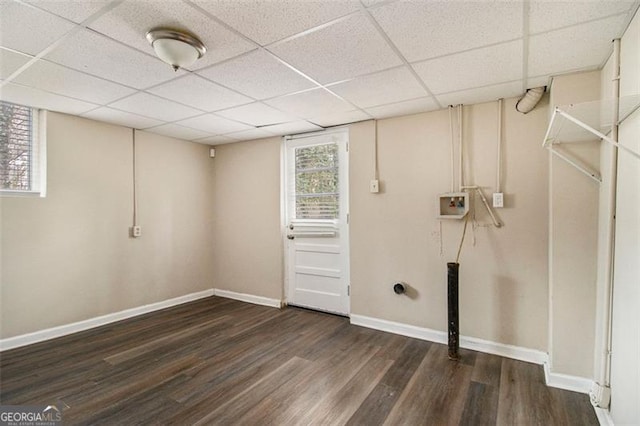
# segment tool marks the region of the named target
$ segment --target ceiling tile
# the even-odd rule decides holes
[[[605,1],[601,0],[593,1],[565,1],[553,2],[546,0],[531,0],[529,8],[529,31],[533,34],[560,28],[617,14],[628,12],[635,3],[634,1],[617,0],[611,1]]]
[[[32,88],[12,83],[8,83],[0,88],[0,99],[5,101],[27,106],[77,115],[97,107],[97,105],[69,98]]]
[[[161,98],[145,93],[140,92],[136,94],[115,102],[109,106],[114,108],[133,113],[168,122],[180,120],[188,117],[201,114],[201,111]]]
[[[268,126],[261,128],[267,131],[277,135],[289,135],[308,132],[313,131],[318,131],[323,129],[315,124],[310,123],[306,121],[295,121],[297,122],[286,123]]]
[[[201,139],[208,136],[207,133],[203,132],[187,127],[182,126],[175,124],[166,124],[160,126],[147,129],[150,132],[185,140]]]
[[[200,71],[198,73],[212,80],[252,97],[256,99],[265,99],[314,87],[313,83],[283,64],[266,51],[259,49],[245,55]]]
[[[93,14],[97,12],[103,7],[110,3],[110,0],[66,0],[62,1],[58,0],[25,0],[29,3],[41,9],[43,9],[61,17],[71,20],[77,23],[82,22]]]
[[[123,84],[137,88],[145,88],[175,78],[176,74],[170,66],[157,59],[144,54],[89,30],[83,30],[72,35],[62,44],[44,57],[57,63]],[[177,75],[181,75],[184,71],[178,71]]]
[[[532,88],[544,86],[549,86],[550,84],[550,76],[539,76],[537,77],[532,77],[527,79],[527,88]]]
[[[157,95],[199,108],[205,111],[213,111],[238,105],[252,102],[252,99],[220,86],[196,75],[188,75],[183,77],[150,89],[148,91]]]
[[[368,113],[377,119],[403,115],[413,114],[422,112],[435,110],[439,108],[433,98],[429,97],[415,99],[401,102],[369,108],[365,109]]]
[[[266,101],[266,103],[273,106],[278,109],[298,116],[302,118],[307,118],[320,116],[338,112],[344,112],[352,110],[353,106],[331,94],[323,89],[316,89],[308,91],[281,97]]]
[[[201,68],[240,54],[255,48],[255,45],[222,26],[197,10],[186,2],[161,0],[145,1],[128,0],[121,4],[92,23],[91,28],[110,37],[150,54],[154,54],[153,49],[146,39],[146,33],[150,30],[157,27],[166,27],[174,29],[185,30],[195,35],[204,43],[207,48],[206,54],[189,68],[194,69]]]
[[[414,0],[391,3],[371,10],[372,14],[405,57],[410,62],[426,59],[514,39],[522,37],[522,1],[432,1]]]
[[[129,88],[61,66],[57,64],[40,59],[15,78],[15,82],[51,92],[99,104],[105,104],[134,93],[135,89]]]
[[[328,83],[355,77],[361,75],[401,65],[402,61],[389,46],[370,21],[361,13],[324,28],[268,48],[281,58],[321,83]]]
[[[26,55],[0,48],[0,80],[3,80],[7,78],[22,66],[33,58],[30,56]]]
[[[506,83],[474,89],[459,91],[436,96],[442,105],[473,104],[494,101],[498,99],[518,96],[522,94],[522,81],[517,81]]]
[[[260,139],[270,137],[277,136],[269,132],[259,128],[254,128],[254,129],[242,131],[243,132],[232,133],[226,136],[239,140],[249,140]]]
[[[310,119],[312,122],[324,127],[350,123],[362,121],[372,119],[369,115],[359,110],[353,110],[355,111],[342,112],[330,114]]]
[[[121,111],[106,107],[101,107],[83,114],[83,116],[94,120],[110,123],[137,129],[143,129],[159,125],[163,122],[157,120],[131,113]]]
[[[620,36],[623,31],[626,20],[625,15],[619,16],[571,27],[530,37],[529,46],[529,58],[528,71],[530,76],[556,74],[583,69],[600,67],[607,58],[612,50],[611,40]]]
[[[217,112],[218,115],[255,126],[262,126],[282,123],[294,121],[298,119],[297,117],[287,114],[269,106],[261,103],[254,103]]]
[[[2,0],[0,4],[0,45],[25,53],[35,55],[40,52],[75,27],[72,23],[28,5],[22,4],[9,0]]]
[[[438,94],[495,84],[515,80],[522,77],[522,41],[514,41],[498,45],[478,49],[413,64],[414,69],[433,93]]]
[[[362,3],[367,7],[373,6],[386,1],[396,1],[394,0],[361,0]]]
[[[252,129],[254,127],[223,118],[213,114],[206,114],[180,121],[176,123],[212,134],[217,135]]]
[[[333,0],[329,3],[325,0],[313,0],[245,1],[240,8],[236,1],[222,0],[195,0],[195,3],[261,45],[265,45],[306,30],[358,10],[360,5],[354,0]]]
[[[226,144],[229,143],[238,142],[238,139],[236,139],[226,136],[219,135],[215,136],[199,139],[192,141],[203,144],[212,145]]]
[[[331,90],[360,107],[367,107],[391,103],[428,95],[426,91],[406,67],[402,67],[358,78],[331,86]]]

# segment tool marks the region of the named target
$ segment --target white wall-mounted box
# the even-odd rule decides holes
[[[462,219],[469,212],[469,194],[465,192],[452,192],[438,195],[438,219]]]

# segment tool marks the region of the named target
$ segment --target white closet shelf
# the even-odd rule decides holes
[[[607,135],[611,132],[614,104],[619,100],[619,119],[617,124],[621,123],[628,117],[640,108],[640,95],[633,95],[618,98],[579,103],[556,107],[553,112],[543,143],[543,146],[588,176],[601,183],[599,174],[591,170],[569,154],[558,150],[554,145],[573,143],[590,142],[603,140],[627,152],[640,160],[640,154],[627,147],[616,142]]]

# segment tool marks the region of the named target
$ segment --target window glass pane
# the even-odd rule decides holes
[[[336,219],[339,214],[338,159],[338,147],[336,143],[308,147],[296,148],[295,152],[296,164],[295,177],[296,219]]]
[[[27,191],[31,190],[32,174],[32,143],[33,133],[32,108],[25,107],[5,102],[0,102],[0,189],[9,190],[20,190]]]

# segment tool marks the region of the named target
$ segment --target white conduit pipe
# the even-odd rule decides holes
[[[136,129],[132,127],[132,151],[133,185],[133,225],[134,227],[138,226],[138,211],[137,188],[137,177],[136,168],[137,170],[136,161]]]
[[[450,135],[450,151],[451,173],[451,177],[450,192],[454,192],[455,188],[455,184],[454,180],[455,172],[454,148],[454,137],[453,114],[453,106],[449,105],[448,109],[449,113]]]
[[[614,247],[615,231],[617,168],[617,147],[611,146],[610,177],[608,187],[609,196],[608,201],[609,214],[607,223],[606,258],[604,266],[605,288],[604,292],[605,298],[604,303],[605,309],[604,318],[605,322],[603,330],[606,346],[602,355],[598,375],[598,384],[606,387],[610,386],[612,332],[612,322],[614,274],[613,266],[615,246]],[[620,39],[615,39],[614,44],[613,61],[613,106],[611,138],[618,143],[618,131],[620,84]],[[609,402],[606,396],[603,401],[598,401],[600,406],[608,407]]]
[[[502,98],[498,100],[498,116],[497,147],[497,157],[496,162],[497,166],[496,171],[496,193],[501,193],[501,165],[502,127],[502,118],[503,102]]]
[[[463,186],[463,130],[462,115],[463,105],[459,103],[458,108],[458,124],[459,130],[458,134],[459,144],[459,163],[458,178],[459,192],[462,192]]]

